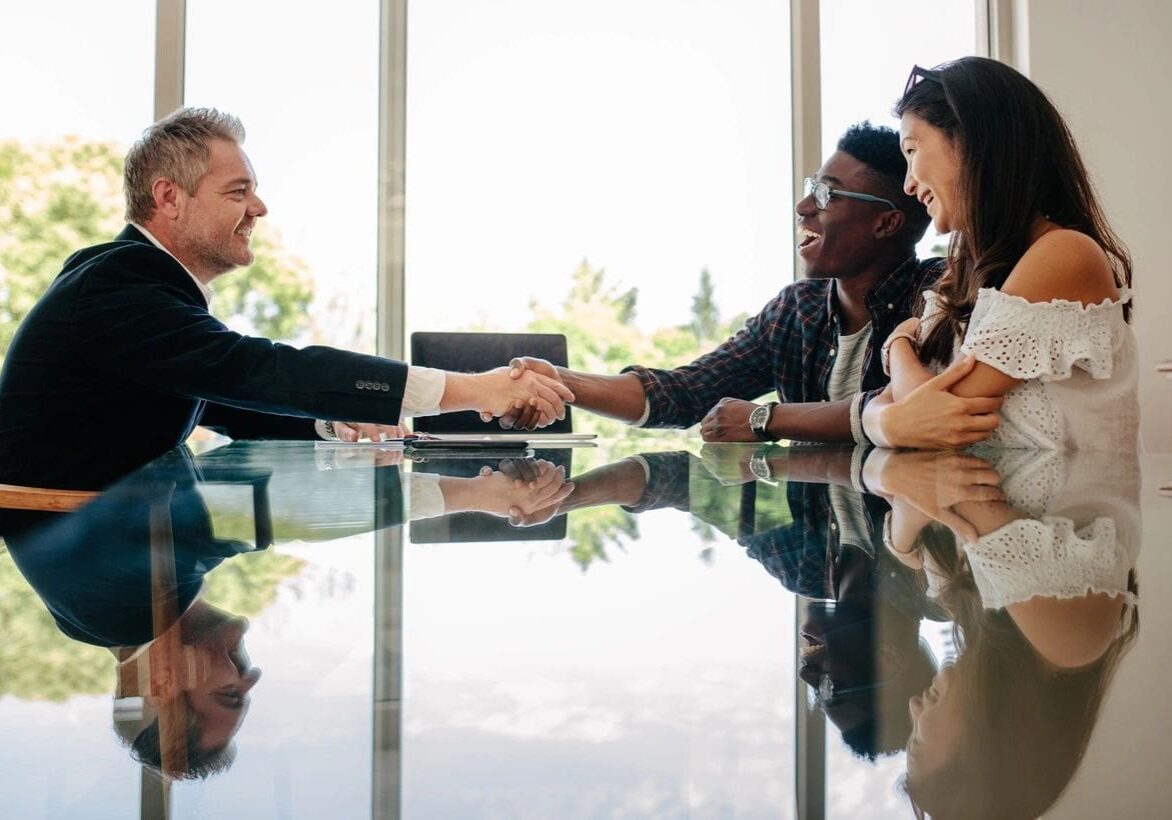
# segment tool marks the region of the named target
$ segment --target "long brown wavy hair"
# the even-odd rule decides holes
[[[1121,614],[1119,633],[1099,659],[1078,669],[1059,669],[1046,662],[1026,639],[1005,610],[985,610],[964,553],[950,530],[934,522],[920,534],[919,546],[943,580],[939,600],[954,619],[953,639],[961,651],[956,663],[955,697],[962,713],[960,735],[950,762],[939,770],[917,779],[908,775],[902,783],[916,817],[939,820],[1030,820],[1043,814],[1059,799],[1079,768],[1097,722],[1101,705],[1120,663],[1138,638],[1139,616],[1134,605],[1128,605]],[[1134,569],[1128,575],[1128,592],[1139,592]]]
[[[948,363],[952,358],[955,339],[962,337],[980,288],[1000,288],[1029,246],[1032,226],[1038,216],[1092,237],[1107,254],[1118,285],[1131,285],[1132,267],[1129,252],[1108,224],[1068,127],[1050,100],[1035,84],[1011,67],[987,58],[967,57],[926,70],[914,67],[906,89],[892,112],[899,118],[907,112],[943,131],[961,155],[957,224],[950,240],[947,273],[936,287],[945,311],[921,345],[921,360]]]

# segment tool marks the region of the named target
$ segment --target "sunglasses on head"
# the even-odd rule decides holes
[[[904,97],[917,85],[924,80],[940,83],[941,72],[921,67],[918,65],[914,65],[909,75],[903,94]]]

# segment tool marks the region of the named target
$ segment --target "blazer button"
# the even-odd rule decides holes
[[[384,392],[389,392],[390,388],[388,383],[382,383],[381,386],[381,390]]]
[[[361,380],[359,380],[355,382],[355,387],[360,390],[365,388],[365,383]]]

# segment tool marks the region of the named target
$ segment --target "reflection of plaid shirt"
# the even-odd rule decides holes
[[[806,597],[821,599],[836,599],[830,564],[834,556],[847,546],[839,540],[839,530],[831,510],[828,485],[789,482],[786,491],[793,520],[792,524],[739,538],[738,543],[747,549],[748,555],[758,561],[789,590]],[[881,500],[872,496],[864,496],[872,543],[858,546],[875,554],[883,550],[880,535],[883,515],[887,508]]]
[[[695,458],[685,451],[660,453],[647,453],[639,455],[648,471],[648,479],[642,496],[636,504],[624,508],[631,512],[638,513],[666,507],[672,507],[686,512],[690,510],[689,482],[691,461]]]
[[[622,372],[634,372],[643,384],[651,408],[646,427],[687,427],[699,421],[724,396],[752,400],[776,389],[780,401],[789,403],[827,401],[828,384],[840,333],[835,288],[832,279],[804,279],[786,287],[736,334],[714,350],[688,365],[670,370],[629,367]],[[918,295],[933,284],[943,269],[940,259],[918,261],[912,256],[865,297],[871,319],[872,335],[865,355],[861,390],[873,390],[886,384],[877,350],[896,325],[911,315]]]

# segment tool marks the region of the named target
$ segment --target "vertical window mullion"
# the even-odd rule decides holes
[[[791,0],[792,166],[793,201],[797,202],[803,195],[803,179],[821,164],[821,76],[819,0]],[[820,820],[825,817],[825,718],[821,711],[810,709],[802,682],[795,680],[794,689],[795,728],[794,741],[795,756],[794,760],[795,794],[797,816],[803,820]],[[794,668],[801,666],[800,650],[803,643],[799,630],[805,619],[807,602],[802,596],[794,595]],[[795,281],[800,270],[795,243],[793,259]]]
[[[797,202],[803,195],[803,179],[821,165],[821,78],[819,0],[791,0],[791,72],[792,94],[792,167],[793,201]],[[796,273],[799,269],[796,244],[793,259]]]
[[[156,121],[183,105],[184,95],[186,0],[157,0],[156,13],[156,37],[154,87],[154,117]]]
[[[404,359],[405,321],[405,290],[404,286],[405,258],[405,213],[407,0],[381,0],[380,23],[380,39],[378,195],[378,249],[377,350],[380,355]]]

